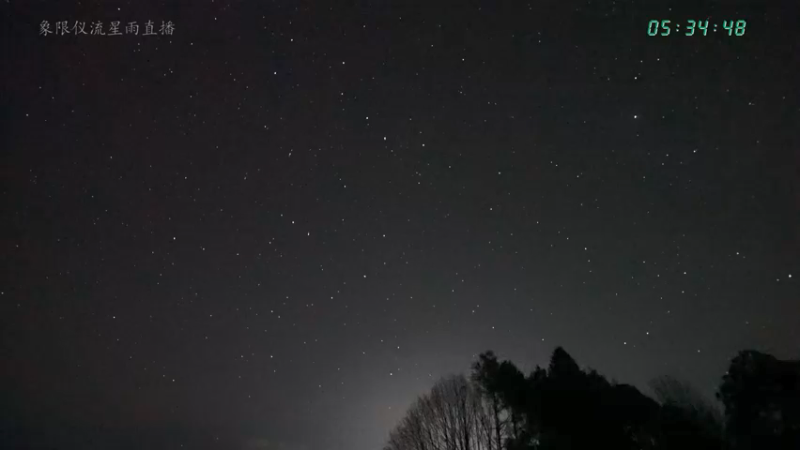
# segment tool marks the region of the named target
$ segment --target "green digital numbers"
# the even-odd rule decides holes
[[[732,21],[723,20],[723,28],[728,31],[729,36],[733,34],[733,30],[734,22]]]
[[[657,20],[651,20],[648,24],[648,36],[655,36],[659,34],[659,28],[663,29],[660,34],[662,36],[668,36],[671,31],[669,24],[672,21],[668,20],[661,20],[660,22]]]
[[[738,20],[737,19],[735,32],[736,36],[743,36],[745,33],[746,21],[744,20]]]
[[[719,22],[711,23],[707,20],[695,20],[687,19],[684,28],[683,36],[694,36],[698,31],[702,32],[702,36],[708,36],[710,27],[714,33],[727,30],[729,36],[744,36],[746,28],[746,20],[722,20],[722,30],[720,30]],[[671,20],[649,20],[648,25],[647,32],[649,36],[669,36],[671,33]],[[681,23],[675,24],[676,33],[680,33],[681,29]]]
[[[738,20],[734,23],[733,21],[723,21],[723,26],[728,32],[729,36],[733,35],[738,36],[742,36],[745,34],[746,20]]]
[[[671,30],[669,26],[670,20],[662,20],[661,23],[661,27],[663,30],[661,34],[661,36],[667,36],[670,34]]]
[[[701,30],[702,30],[704,36],[708,35],[707,34],[708,28],[708,20],[704,20],[706,21],[699,21],[697,27]]]
[[[658,20],[650,20],[648,24],[648,35],[651,36],[656,36],[658,32],[659,22]]]
[[[695,28],[701,30],[704,36],[707,35],[708,27],[708,20],[704,21],[687,20],[687,30],[685,34],[687,36],[692,36],[695,32]]]

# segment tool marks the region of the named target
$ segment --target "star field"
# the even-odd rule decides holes
[[[668,2],[468,2],[464,4],[371,1],[337,5],[288,2],[58,2],[12,2],[4,4],[6,105],[3,116],[3,240],[0,315],[2,401],[9,417],[34,434],[43,430],[58,448],[378,448],[408,405],[441,375],[465,371],[478,353],[490,349],[531,369],[561,344],[582,363],[638,386],[661,374],[680,375],[711,394],[728,360],[741,348],[758,348],[786,358],[799,352],[800,168],[796,4],[743,2],[735,8],[708,1],[670,7]],[[173,21],[175,34],[151,36],[38,36],[41,20]],[[708,16],[748,19],[746,36],[649,37],[648,20]]]

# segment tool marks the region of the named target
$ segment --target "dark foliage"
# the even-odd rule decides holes
[[[392,433],[388,450],[498,450],[665,449],[699,450],[758,449],[779,450],[800,449],[800,362],[781,361],[769,355],[751,351],[742,352],[732,361],[719,389],[718,397],[724,405],[724,414],[689,385],[670,377],[660,377],[650,384],[658,400],[650,398],[631,385],[612,382],[593,370],[584,369],[561,346],[553,352],[547,369],[538,367],[526,377],[511,361],[499,361],[493,352],[482,353],[473,365],[471,380],[460,378],[443,380],[409,412],[407,419]],[[426,410],[420,406],[431,403],[439,407]],[[447,401],[442,392],[451,392]]]
[[[765,448],[800,449],[800,361],[781,361],[770,355],[754,351],[742,351],[732,361],[719,389],[718,396],[725,406],[726,425],[735,448]]]

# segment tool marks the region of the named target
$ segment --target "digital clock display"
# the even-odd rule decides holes
[[[723,20],[720,22],[709,22],[709,20],[688,20],[682,22],[667,20],[650,20],[648,23],[647,32],[649,36],[667,36],[672,35],[695,36],[695,35],[706,36],[710,34],[719,33],[724,35],[741,37],[745,35],[747,21],[741,19],[739,20]]]

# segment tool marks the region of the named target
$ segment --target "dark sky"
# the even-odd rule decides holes
[[[5,446],[34,442],[64,449],[124,448],[377,449],[410,402],[444,374],[465,371],[477,353],[490,349],[530,370],[561,344],[582,364],[643,388],[657,374],[683,377],[711,395],[729,360],[739,349],[754,348],[786,358],[800,353],[800,38],[797,2],[693,1],[671,7],[664,1],[225,1],[6,1],[2,3],[4,93],[2,115],[2,274],[0,278],[0,382]],[[41,21],[97,21],[139,22],[140,35],[38,35]],[[650,19],[720,23],[718,33],[648,37],[647,26]],[[745,36],[727,36],[721,20],[747,20]],[[162,21],[174,22],[174,35],[157,34]],[[157,36],[141,36],[148,19],[155,23]]]

